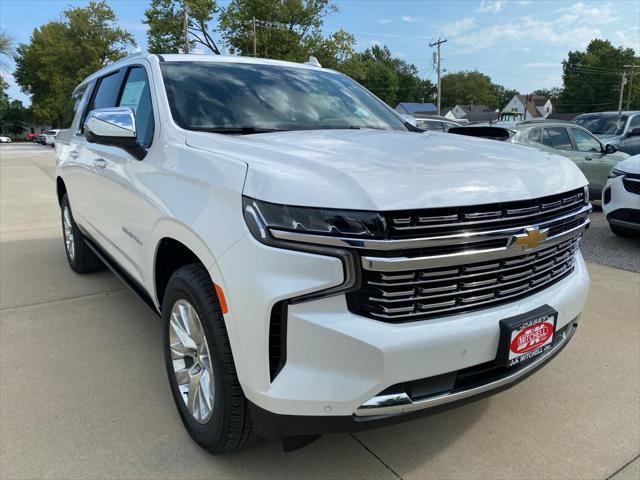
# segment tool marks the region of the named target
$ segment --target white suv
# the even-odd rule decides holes
[[[88,77],[75,89],[76,113],[71,129],[60,133],[56,142],[57,184],[68,261],[74,272],[87,273],[107,264],[162,318],[167,374],[180,416],[195,442],[214,453],[236,450],[254,436],[283,439],[286,450],[301,446],[325,432],[350,431],[384,425],[459,404],[507,388],[548,362],[571,339],[586,299],[589,280],[578,244],[590,220],[585,178],[570,160],[524,147],[434,132],[419,133],[376,97],[343,74],[315,66],[242,57],[143,54],[121,60]]]
[[[613,233],[619,236],[628,237],[640,237],[640,154],[620,162],[612,169],[602,195],[602,201],[603,211]]]

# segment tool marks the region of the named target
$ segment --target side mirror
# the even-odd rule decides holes
[[[640,127],[636,127],[632,129],[631,129],[628,134],[627,136],[640,136]]]
[[[87,116],[84,126],[84,134],[88,142],[119,147],[127,151],[136,158],[140,160],[146,155],[146,150],[139,145],[137,141],[135,125],[135,115],[133,111],[130,107],[116,107],[114,108],[104,108],[91,111]]]
[[[618,150],[616,146],[615,145],[607,144],[605,148],[605,153],[608,154],[613,154],[617,152]]]

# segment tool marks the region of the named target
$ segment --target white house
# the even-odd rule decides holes
[[[503,113],[518,113],[523,115],[527,119],[534,119],[547,118],[553,111],[553,106],[551,102],[547,97],[534,95],[523,96],[518,94],[513,97],[501,111]],[[526,117],[525,114],[525,104],[526,106]]]

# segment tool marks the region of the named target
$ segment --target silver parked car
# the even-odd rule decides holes
[[[629,157],[627,153],[619,152],[614,145],[604,144],[586,129],[571,122],[548,120],[532,120],[501,127],[494,125],[474,125],[466,127],[451,129],[450,133],[462,134],[527,145],[536,148],[567,157],[577,165],[589,181],[589,193],[592,198],[600,198],[609,173],[615,165]]]
[[[604,112],[583,114],[574,118],[573,122],[585,128],[598,137],[604,143],[616,146],[619,151],[633,155],[640,154],[640,112],[636,111],[631,111],[627,112]]]

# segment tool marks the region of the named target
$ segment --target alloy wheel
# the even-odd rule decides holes
[[[169,324],[169,335],[172,363],[177,386],[186,407],[196,421],[202,424],[207,423],[213,412],[215,385],[210,353],[202,324],[197,313],[191,304],[182,299],[175,302],[172,309]]]
[[[63,230],[65,245],[70,259],[73,260],[75,256],[75,244],[72,223],[69,209],[66,205],[63,210]]]

